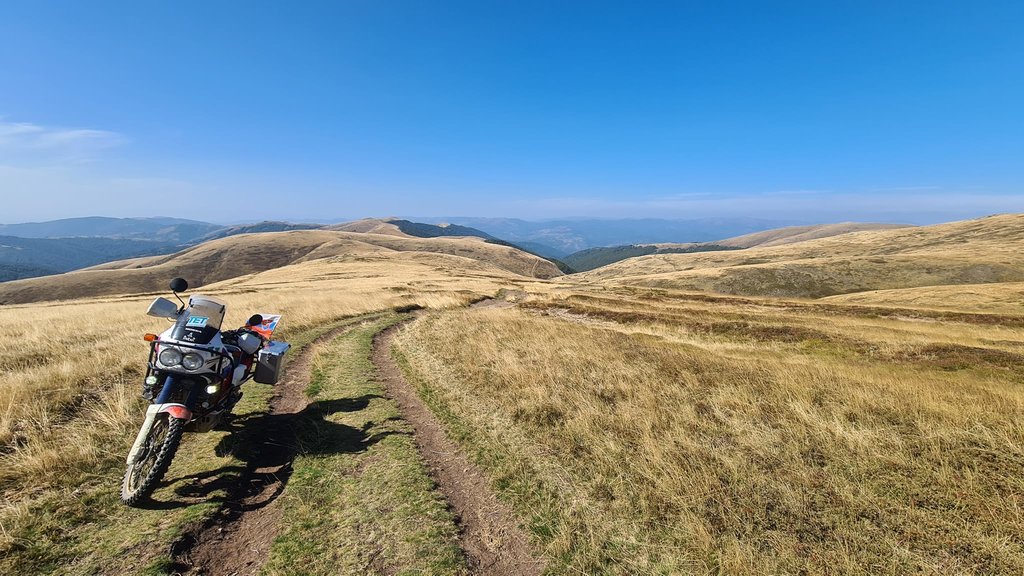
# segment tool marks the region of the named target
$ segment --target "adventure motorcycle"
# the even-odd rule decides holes
[[[168,469],[185,431],[208,432],[229,414],[242,395],[241,385],[250,379],[266,384],[277,384],[288,343],[270,340],[281,315],[253,315],[244,327],[233,331],[221,329],[227,305],[216,298],[198,295],[190,296],[187,306],[178,294],[188,289],[185,279],[175,278],[169,286],[181,305],[161,297],[154,300],[147,311],[148,315],[173,319],[174,325],[160,335],[146,334],[144,339],[151,344],[142,396],[151,402],[140,430],[127,459],[127,469],[121,486],[121,501],[134,507],[147,499]]]

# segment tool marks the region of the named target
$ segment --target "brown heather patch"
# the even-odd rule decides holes
[[[523,307],[540,310],[565,310],[578,314],[623,323],[651,323],[683,327],[700,334],[769,342],[796,343],[810,340],[828,342],[836,340],[834,336],[819,330],[802,326],[759,323],[748,320],[703,320],[690,315],[667,312],[650,311],[646,312],[630,310],[626,311],[576,304],[573,297],[564,301],[536,302],[526,302]]]
[[[898,361],[913,362],[946,370],[958,370],[976,367],[987,367],[1018,371],[1018,373],[1024,373],[1024,354],[1014,353],[996,349],[967,346],[952,344],[931,344],[924,346],[907,349],[900,352],[894,359]]]

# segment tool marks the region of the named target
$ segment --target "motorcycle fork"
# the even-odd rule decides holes
[[[127,464],[132,465],[137,458],[150,432],[158,414],[169,411],[175,407],[183,407],[191,414],[197,398],[197,392],[201,385],[201,381],[194,382],[190,390],[184,405],[176,403],[169,402],[177,383],[172,376],[168,374],[159,395],[154,402],[147,407],[146,415],[141,428],[127,458]]]

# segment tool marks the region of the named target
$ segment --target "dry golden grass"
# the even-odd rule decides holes
[[[661,254],[633,258],[571,277],[580,284],[635,285],[735,294],[814,298],[860,291],[942,285],[1024,281],[1024,261],[1019,257],[1024,249],[1024,214],[1012,214],[932,226],[865,231],[777,246],[757,247],[746,250],[681,254]]]
[[[749,248],[757,246],[770,247],[830,237],[855,232],[896,229],[909,227],[908,225],[848,222],[844,223],[817,225],[784,227],[735,237],[720,241],[716,241],[715,244],[743,248]]]
[[[398,226],[394,224],[387,219],[375,218],[365,218],[356,221],[341,223],[327,227],[328,229],[342,231],[351,232],[381,234],[404,237],[408,237],[408,235],[401,231]]]
[[[941,310],[1024,315],[1024,282],[1006,282],[1004,283],[956,285],[872,291],[841,295],[824,298],[823,301],[841,304],[858,304],[876,306],[908,307]]]
[[[165,330],[167,321],[148,317],[144,313],[151,297],[125,297],[0,307],[0,495],[0,552],[6,534],[16,533],[19,521],[32,502],[51,491],[74,485],[91,472],[95,462],[122,458],[141,419],[141,401],[138,397],[147,350],[141,334]],[[388,254],[348,255],[297,264],[204,287],[200,292],[219,296],[230,304],[226,326],[239,325],[254,312],[283,312],[283,337],[342,317],[413,304],[436,309],[462,305],[485,294],[516,286],[521,277],[471,259],[440,254],[392,252]]]
[[[971,324],[931,318],[845,314],[838,307],[748,300],[683,298],[649,292],[608,292],[534,298],[527,308],[450,311],[420,321],[398,339],[412,372],[453,428],[494,472],[497,484],[526,516],[549,556],[558,560],[557,573],[837,573],[1018,574],[1024,571],[1024,333],[1021,324]]]
[[[708,244],[738,248],[766,247],[783,245],[830,237],[855,232],[904,228],[910,225],[870,223],[846,222],[844,223],[784,227],[703,243],[657,243],[652,245],[662,248],[685,248]]]
[[[445,254],[472,260],[531,278],[553,278],[562,274],[553,263],[511,247],[488,243],[478,238],[453,237],[439,238],[414,238],[383,234],[320,230],[300,230],[296,231],[237,235],[204,243],[175,254],[123,261],[59,275],[0,283],[0,304],[9,304],[72,299],[105,295],[159,292],[166,288],[167,278],[185,276],[196,287],[296,263],[337,256],[351,257],[369,255],[386,256],[396,251]]]
[[[501,494],[514,502],[558,573],[1023,573],[1024,557],[1024,316],[1013,300],[1020,283],[883,291],[818,301],[712,295],[628,284],[710,287],[718,291],[779,292],[751,271],[769,267],[810,278],[790,285],[865,286],[885,282],[917,284],[1023,267],[1013,250],[1021,243],[1023,216],[1008,216],[940,227],[866,232],[757,251],[773,262],[738,264],[736,252],[635,259],[619,279],[602,272],[549,281],[518,251],[465,238],[416,239],[373,233],[308,231],[230,238],[177,255],[58,277],[0,285],[0,298],[59,298],[94,289],[120,296],[0,306],[0,557],[11,547],[43,500],[54,524],[82,525],[91,519],[61,515],[79,482],[114,477],[143,413],[137,394],[147,349],[140,334],[164,329],[166,322],[143,315],[152,291],[161,293],[170,276],[197,274],[206,284],[200,291],[227,299],[232,326],[255,312],[282,312],[284,337],[352,315],[416,303],[435,311],[400,335],[398,345],[431,405],[492,472]],[[519,308],[456,309],[500,289],[516,291]],[[664,272],[693,264],[703,270]]]

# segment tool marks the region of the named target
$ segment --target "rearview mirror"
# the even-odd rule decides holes
[[[170,300],[162,297],[158,297],[152,302],[147,311],[147,315],[165,318],[176,318],[178,311],[178,306]]]
[[[188,283],[185,279],[178,277],[180,278],[174,278],[170,283],[170,288],[174,293],[181,292],[185,292],[188,288]]]

